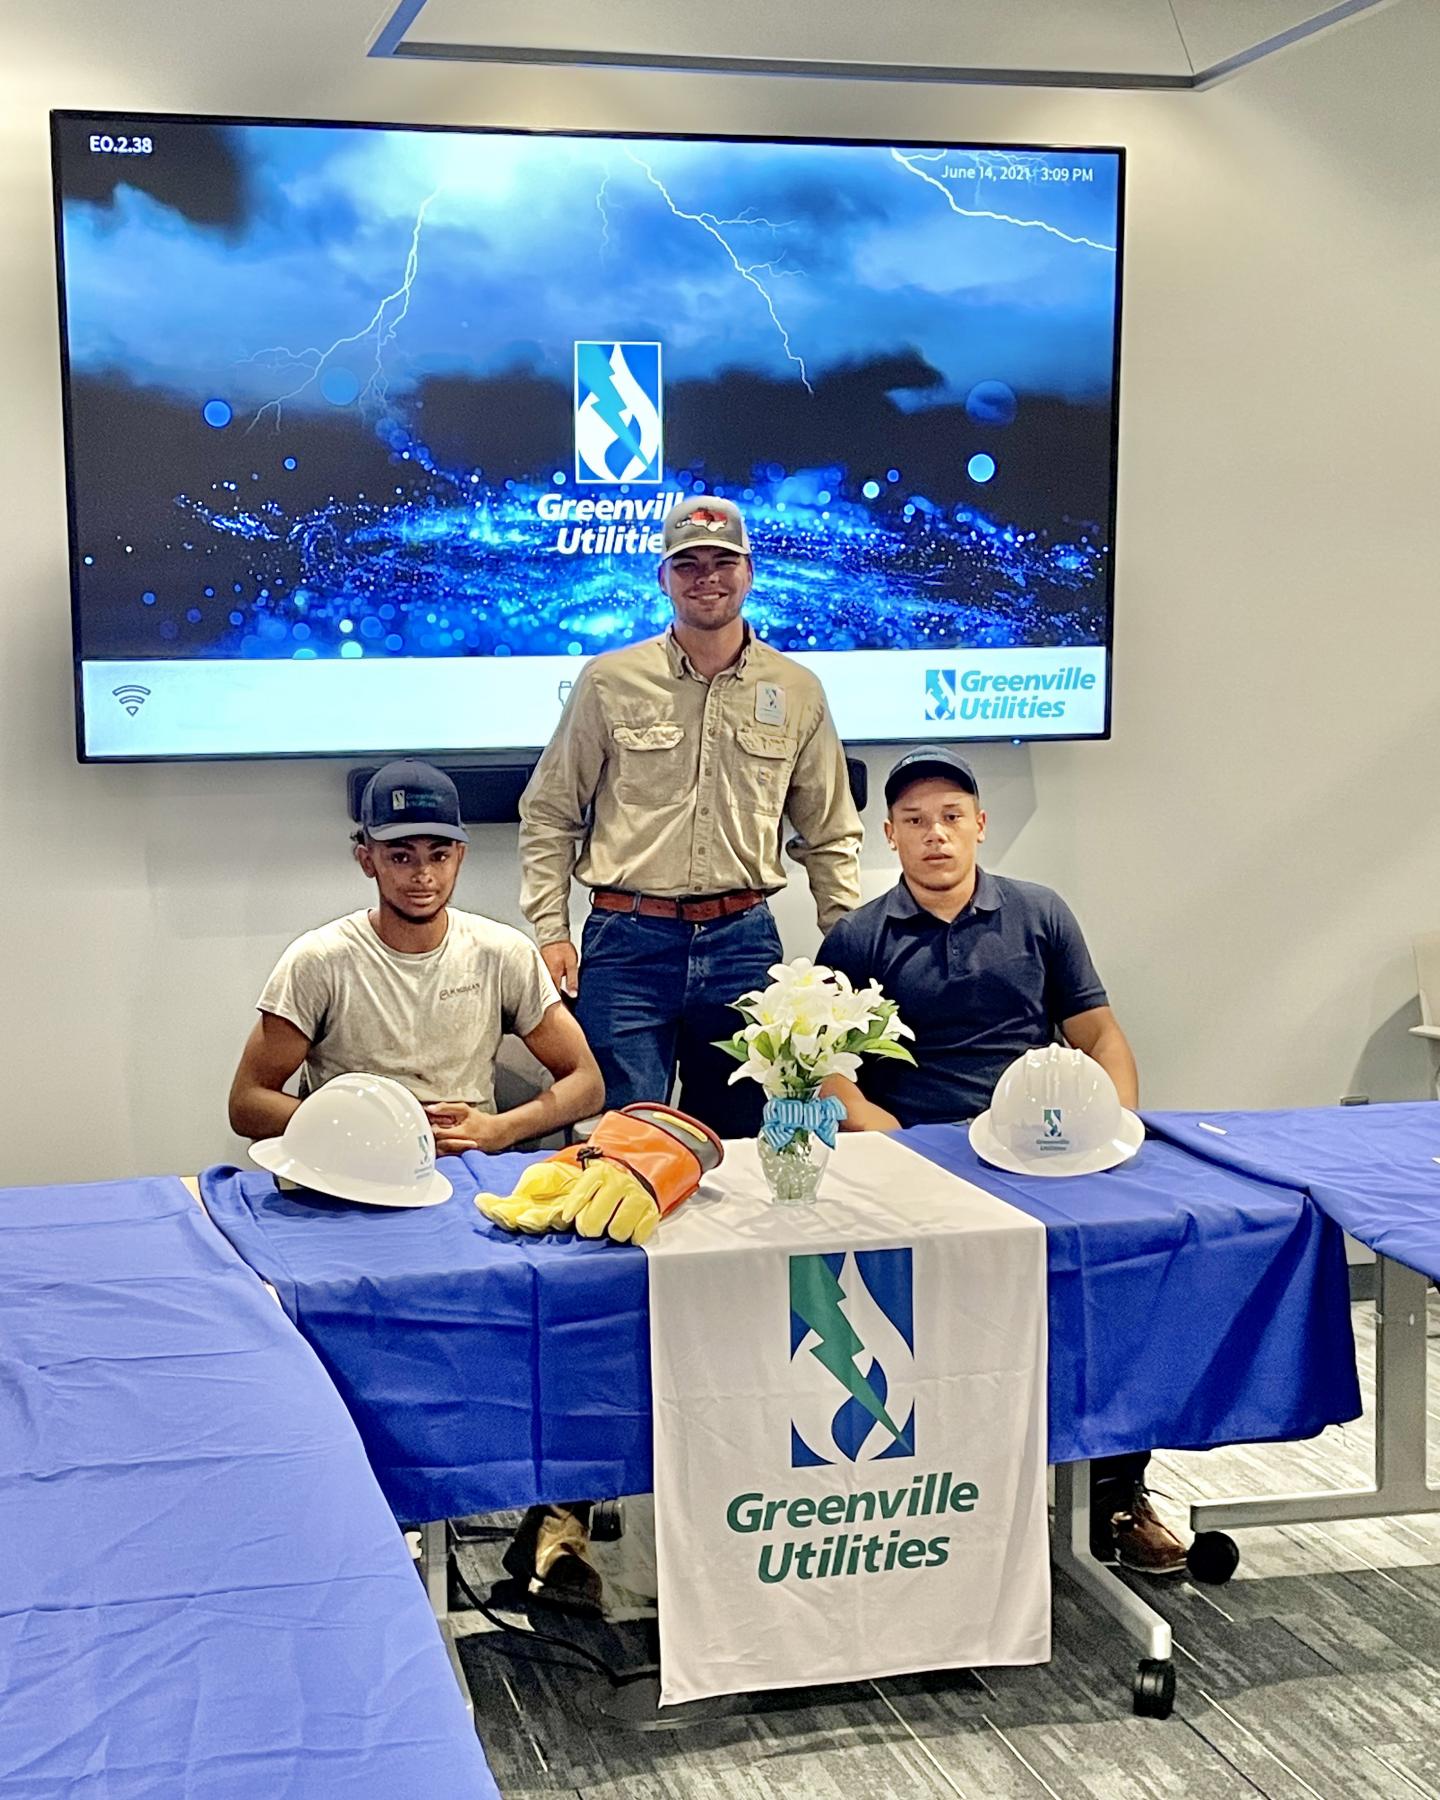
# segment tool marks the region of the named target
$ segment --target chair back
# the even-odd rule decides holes
[[[1440,1028],[1440,931],[1418,935],[1413,942],[1422,1026]]]

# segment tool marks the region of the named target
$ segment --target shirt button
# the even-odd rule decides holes
[[[707,818],[710,816],[710,809],[707,807],[701,807],[699,816]]]

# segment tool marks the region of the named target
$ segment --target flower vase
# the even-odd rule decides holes
[[[838,1115],[843,1117],[843,1107],[835,1100],[822,1100],[814,1095],[767,1099],[756,1147],[772,1203],[778,1206],[801,1206],[813,1204],[833,1146]]]

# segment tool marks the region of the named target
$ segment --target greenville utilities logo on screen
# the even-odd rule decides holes
[[[543,493],[536,502],[536,515],[547,525],[557,527],[552,548],[559,554],[574,556],[640,555],[658,558],[663,548],[662,523],[667,512],[685,497],[681,490],[663,491],[663,396],[659,342],[578,341],[574,342],[574,472],[579,494]]]
[[[577,341],[574,346],[575,477],[578,483],[612,485],[658,485],[662,478],[662,414],[661,347],[658,342]]]
[[[754,1490],[732,1496],[724,1514],[730,1532],[759,1538],[755,1575],[765,1585],[941,1567],[949,1560],[950,1526],[976,1509],[980,1488],[945,1471],[912,1472],[916,1448],[916,1385],[912,1250],[904,1249],[790,1256],[790,1461],[792,1468],[871,1469],[863,1487],[853,1474],[843,1491],[777,1496]],[[893,1483],[875,1480],[901,1458],[912,1466],[896,1469]]]

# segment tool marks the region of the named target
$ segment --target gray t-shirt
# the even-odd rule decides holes
[[[513,927],[451,908],[445,940],[433,952],[401,953],[382,943],[363,909],[304,934],[286,949],[257,1001],[258,1010],[287,1019],[312,1041],[301,1079],[304,1093],[343,1073],[365,1072],[391,1077],[410,1089],[422,1103],[463,1099],[482,1111],[495,1113],[494,1068],[503,1034],[530,1034],[560,997],[534,944]]]

